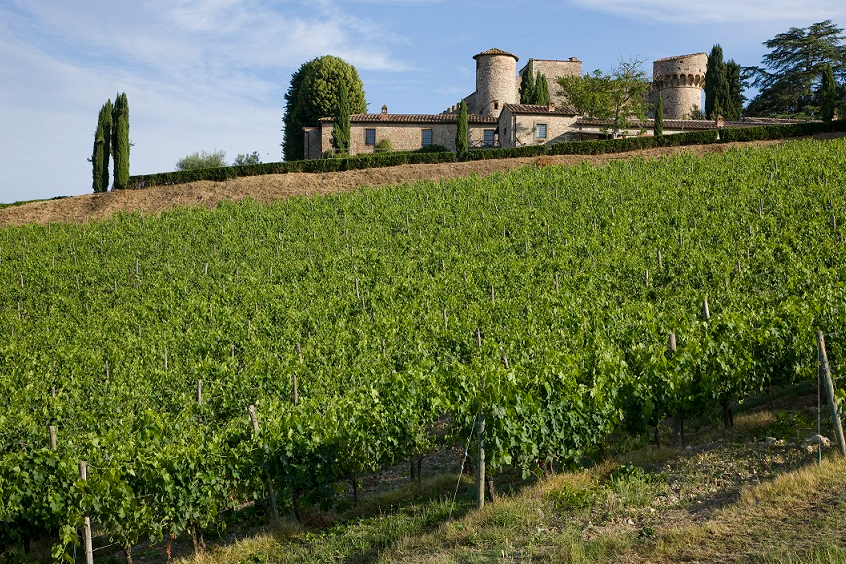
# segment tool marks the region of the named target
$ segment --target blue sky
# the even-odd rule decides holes
[[[280,161],[284,99],[291,75],[304,62],[327,53],[338,56],[358,67],[371,112],[386,104],[392,113],[439,113],[474,90],[474,54],[495,46],[520,56],[520,65],[529,58],[556,59],[576,56],[584,62],[584,70],[608,70],[622,58],[639,57],[650,73],[652,59],[710,50],[718,42],[726,55],[744,66],[758,64],[766,50],[760,43],[794,26],[803,27],[829,18],[846,27],[846,4],[841,0],[717,0],[688,4],[673,0],[544,0],[506,2],[494,0],[150,0],[0,0],[0,202],[91,193],[91,147],[100,106],[118,92],[126,92],[130,106],[131,174],[171,171],[179,158],[195,151],[225,150],[230,163],[239,153],[259,152],[262,162]]]

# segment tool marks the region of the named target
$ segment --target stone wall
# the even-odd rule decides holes
[[[500,117],[499,125],[501,146],[509,148],[544,144],[562,140],[578,118],[577,116],[548,114],[514,114],[506,107]],[[545,124],[547,128],[547,134],[545,139],[537,138],[538,124]]]
[[[519,102],[519,89],[523,74],[531,65],[535,78],[539,72],[545,75],[547,79],[551,100],[558,105],[564,105],[567,101],[565,96],[559,95],[558,78],[566,76],[582,76],[582,62],[575,57],[572,57],[567,60],[550,60],[532,59],[521,69],[516,82],[516,98]]]
[[[367,145],[365,138],[365,129],[375,129],[375,144],[385,139],[390,141],[392,151],[412,151],[422,148],[422,133],[424,129],[432,129],[432,144],[441,145],[453,151],[455,150],[455,138],[457,127],[456,122],[438,123],[401,123],[393,122],[381,123],[375,122],[351,123],[351,144],[350,155],[373,153],[376,145]],[[307,158],[319,158],[327,151],[332,150],[331,141],[332,125],[330,121],[321,122],[320,135],[312,136],[320,139],[320,147],[311,149]],[[495,130],[496,123],[477,124],[469,123],[468,128],[470,147],[481,147],[484,143],[484,130]]]

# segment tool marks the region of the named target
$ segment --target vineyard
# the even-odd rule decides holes
[[[0,550],[49,536],[55,559],[68,559],[86,517],[126,550],[143,540],[190,533],[196,541],[229,510],[268,496],[298,516],[304,507],[330,507],[343,501],[342,486],[382,467],[427,453],[436,442],[464,442],[483,413],[488,469],[515,467],[528,476],[546,464],[577,465],[601,452],[612,433],[647,433],[668,417],[680,422],[715,411],[731,426],[732,408],[750,394],[817,377],[815,329],[826,332],[832,365],[842,360],[846,319],[846,242],[846,139],[823,142],[808,140],[760,149],[734,148],[721,155],[621,160],[604,166],[528,167],[490,177],[416,183],[329,196],[289,198],[271,205],[247,201],[205,209],[181,209],[150,217],[135,212],[88,225],[58,224],[4,228],[0,237]]]

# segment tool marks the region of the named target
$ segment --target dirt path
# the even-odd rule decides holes
[[[381,186],[427,179],[437,181],[476,174],[483,176],[535,163],[538,157],[521,158],[452,163],[404,165],[392,167],[329,173],[295,173],[238,178],[222,182],[200,181],[186,184],[76,196],[54,200],[42,201],[0,209],[0,227],[30,223],[81,222],[103,219],[119,211],[142,211],[146,214],[154,214],[177,207],[195,206],[214,207],[221,201],[235,201],[246,197],[269,203],[292,195],[311,194],[322,194],[353,190],[361,186]],[[543,164],[557,164],[572,165],[587,161],[596,164],[633,157],[655,158],[685,152],[699,155],[724,152],[733,146],[770,145],[782,141],[754,142],[650,149],[626,153],[590,156],[572,155],[541,157]]]

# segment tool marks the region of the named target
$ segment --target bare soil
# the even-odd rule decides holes
[[[263,202],[271,202],[295,195],[316,195],[354,190],[359,187],[391,185],[422,180],[438,181],[474,175],[487,176],[497,172],[525,166],[575,165],[586,161],[600,166],[611,161],[635,157],[652,159],[684,152],[699,155],[726,152],[730,147],[761,146],[782,143],[784,141],[761,141],[752,143],[738,143],[650,149],[606,155],[569,155],[517,158],[454,163],[404,165],[391,167],[328,173],[294,173],[238,178],[221,182],[203,181],[177,185],[153,187],[141,190],[126,190],[97,194],[89,194],[53,200],[41,201],[0,209],[0,227],[33,223],[44,224],[59,222],[85,222],[104,219],[117,212],[141,212],[152,215],[178,207],[215,207],[222,201],[233,201],[250,198]],[[843,136],[843,133],[819,135],[814,138],[823,139]]]

